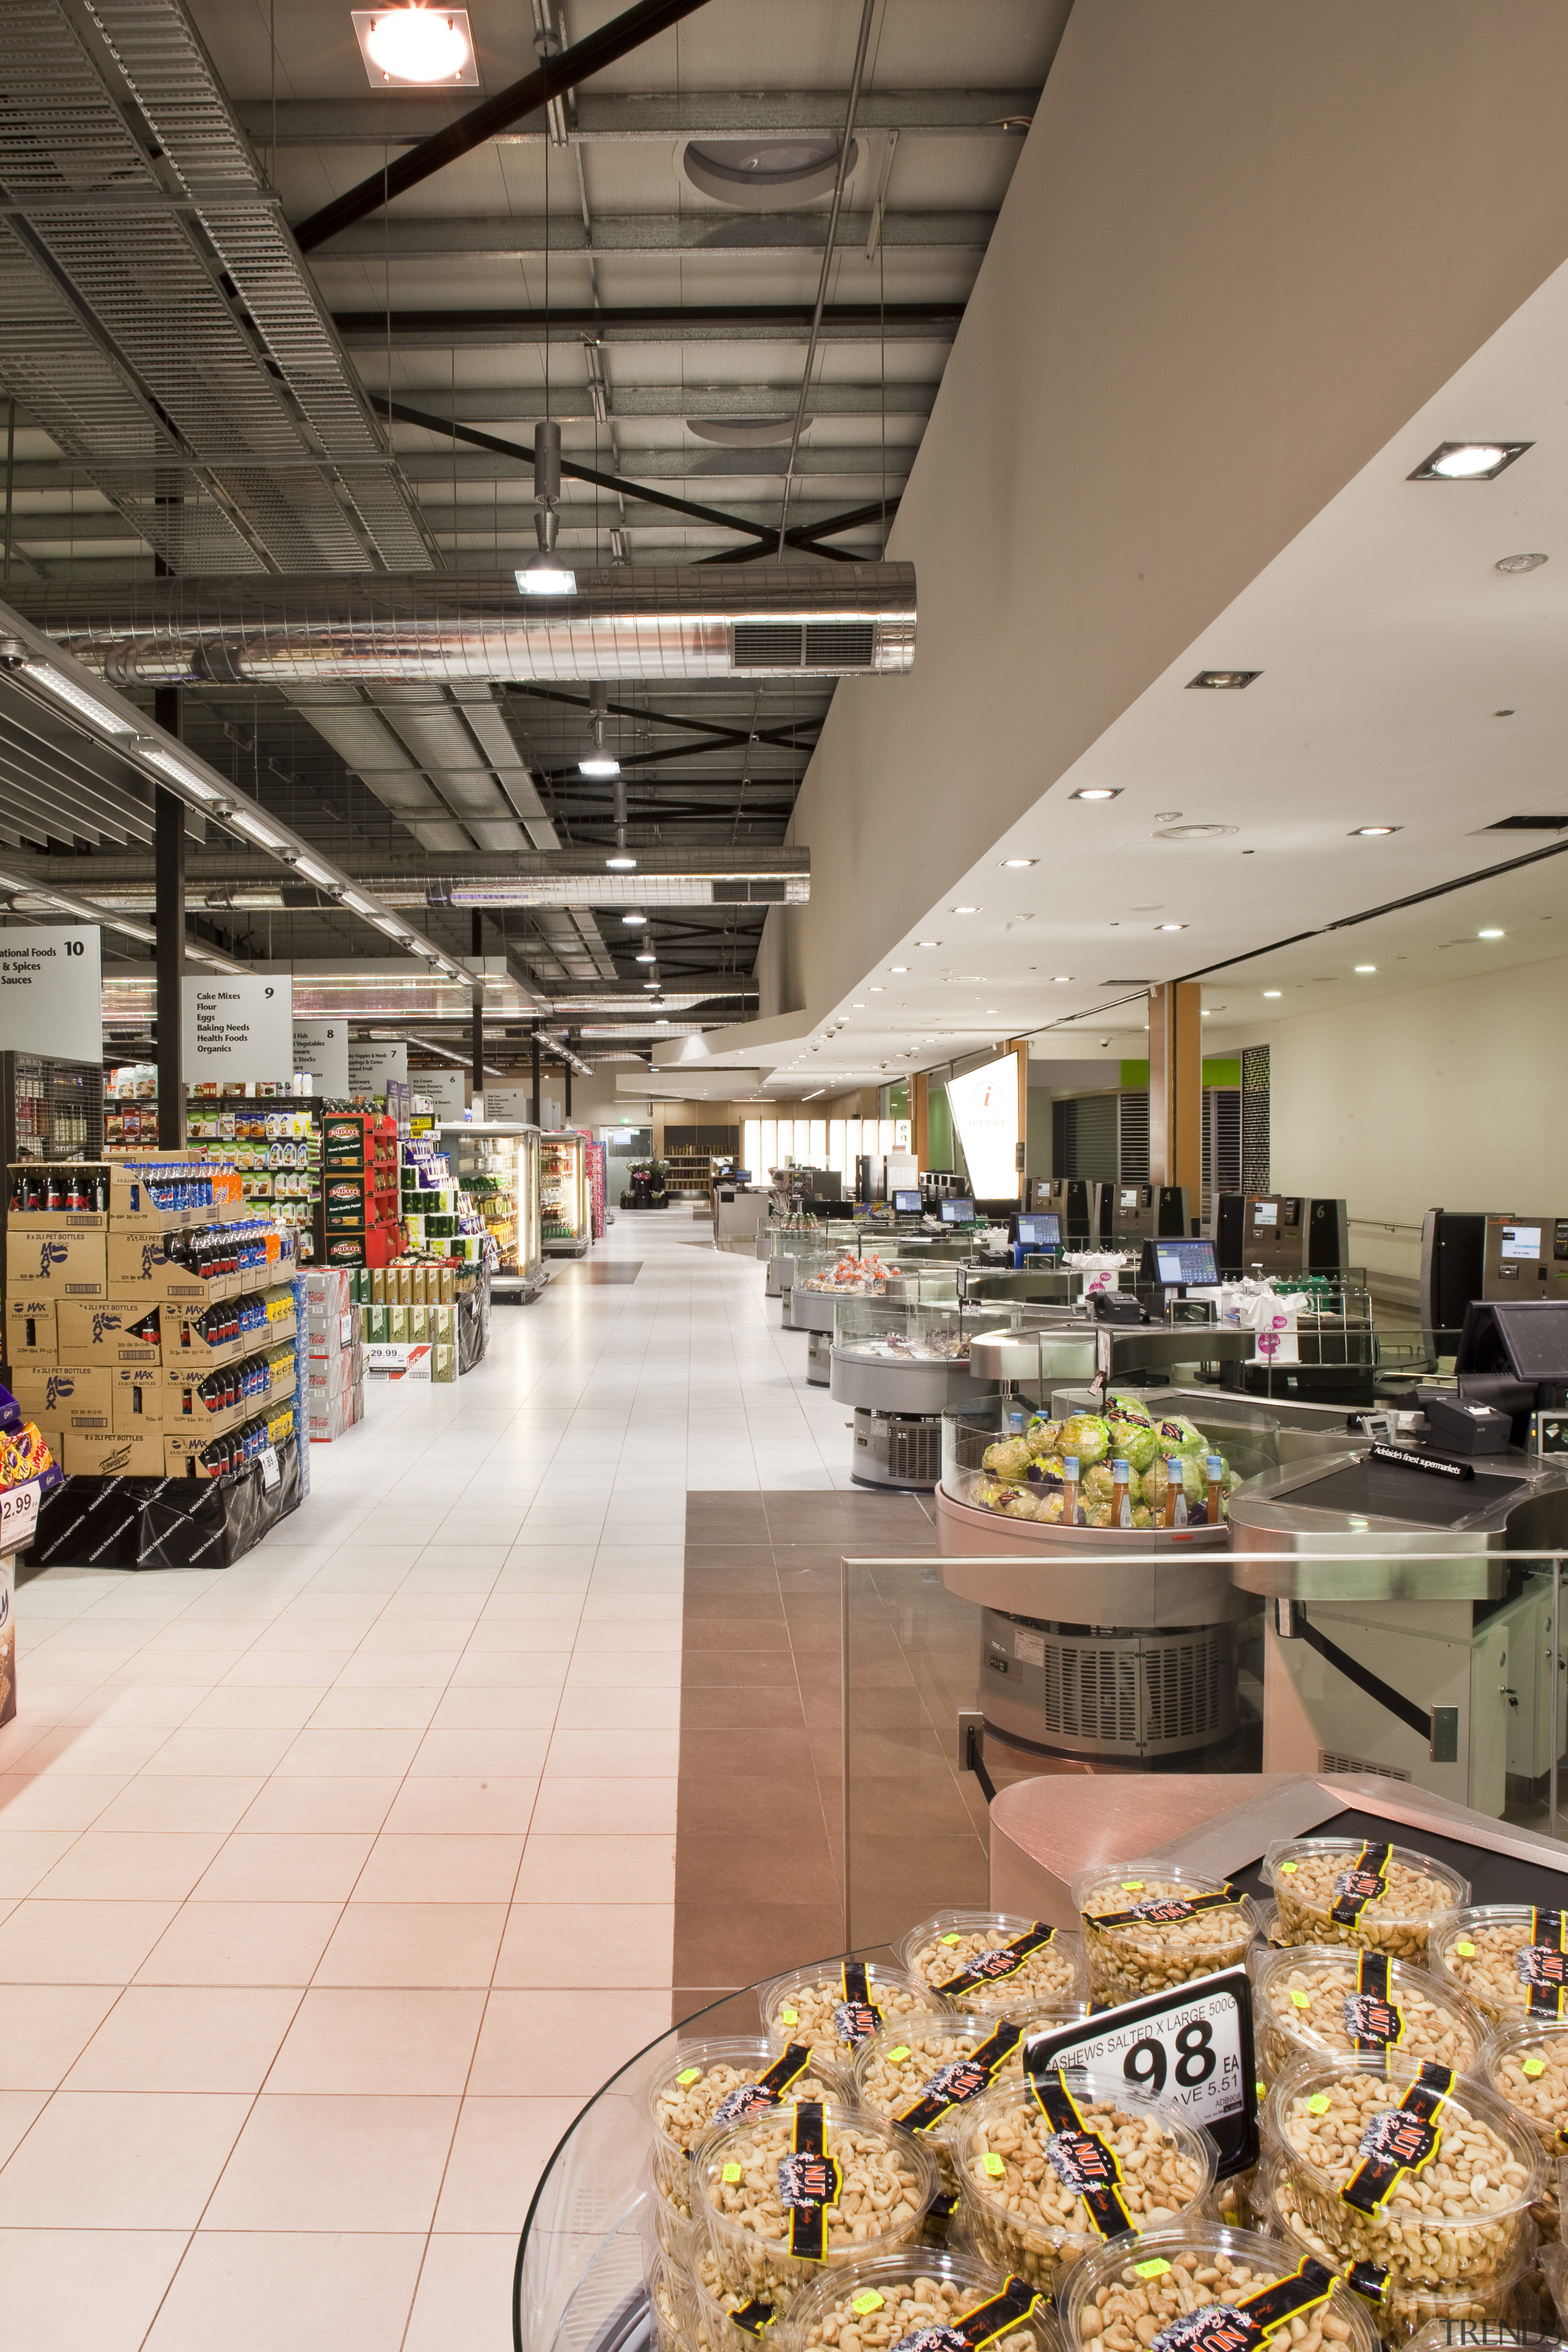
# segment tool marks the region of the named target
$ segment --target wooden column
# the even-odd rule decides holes
[[[1028,1044],[1026,1039],[1009,1040],[1006,1048],[1016,1057],[1017,1082],[1017,1132],[1022,1152],[1017,1172],[1016,1196],[1021,1203],[1027,1205],[1028,1083]]]
[[[1149,1064],[1150,1181],[1153,1185],[1185,1185],[1194,1203],[1200,1196],[1202,1160],[1202,1090],[1201,985],[1197,982],[1164,983],[1149,992]]]

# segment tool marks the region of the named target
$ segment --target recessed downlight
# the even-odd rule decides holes
[[[1184,923],[1172,922],[1159,925],[1154,928],[1156,931],[1164,932],[1175,932],[1184,931],[1188,926]]]
[[[964,916],[969,916],[976,914],[983,910],[976,905],[964,904],[952,907],[950,911],[956,915]]]
[[[893,966],[889,968],[894,975],[902,975],[908,972],[910,967],[900,966]]]
[[[1072,977],[1071,975],[1059,974],[1052,976],[1054,984],[1070,984]]]
[[[1373,824],[1354,828],[1350,837],[1384,837],[1393,835],[1403,828],[1394,825]]]
[[[1259,670],[1226,669],[1205,669],[1188,682],[1189,689],[1227,690],[1241,689],[1249,686],[1263,673]]]
[[[689,141],[682,154],[683,170],[693,185],[716,201],[747,209],[771,211],[805,204],[830,194],[837,175],[840,142],[836,136],[777,137],[758,136],[749,139]],[[854,173],[858,158],[858,143],[851,140],[845,175]]]
[[[872,984],[868,992],[875,993],[886,992],[884,987],[880,984]]]
[[[1377,968],[1371,964],[1362,964],[1354,967],[1355,973],[1363,975],[1375,973]]]
[[[1505,937],[1505,932],[1500,929],[1486,929],[1479,931],[1478,936],[1480,940],[1497,940]]]
[[[1530,441],[1444,441],[1406,478],[1412,481],[1436,481],[1454,482],[1494,479],[1532,445]]]
[[[1534,551],[1519,553],[1498,560],[1493,568],[1505,574],[1526,573],[1538,570],[1550,560],[1544,552]]]
[[[1156,837],[1166,840],[1204,840],[1233,835],[1239,830],[1238,826],[1216,823],[1187,823],[1164,826],[1159,829]]]
[[[1000,861],[1005,869],[1020,870],[1033,867],[1037,862],[1034,857],[1012,857]]]
[[[915,942],[916,947],[922,949],[932,949],[939,948],[942,943],[937,940],[920,940]]]
[[[1090,803],[1109,802],[1121,795],[1121,788],[1100,787],[1085,787],[1074,791],[1070,796],[1075,800]]]
[[[350,12],[371,82],[424,86],[440,83],[477,86],[478,77],[467,10],[414,5]]]
[[[1266,989],[1263,992],[1265,999],[1279,999],[1282,995],[1282,992],[1278,989]]]

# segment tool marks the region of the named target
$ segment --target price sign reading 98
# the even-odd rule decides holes
[[[1084,2067],[1103,2083],[1118,2084],[1170,2105],[1190,2124],[1206,2128],[1218,2147],[1222,2178],[1253,2164],[1258,2153],[1256,2079],[1250,1985],[1246,1971],[1235,1969],[1097,2014],[1080,2023],[1032,2037],[1026,2047],[1026,2066],[1035,2075],[1058,2066]]]

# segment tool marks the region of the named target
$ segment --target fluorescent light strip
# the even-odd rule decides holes
[[[195,794],[204,802],[210,804],[218,802],[222,796],[219,790],[202,778],[172,753],[145,739],[137,739],[137,746],[148,762]]]
[[[236,806],[227,813],[226,821],[274,852],[280,851],[287,846],[284,837],[249,811]]]
[[[24,674],[64,702],[94,725],[111,735],[133,734],[136,722],[112,712],[79,687],[76,681],[44,660],[26,660],[20,666]]]
[[[342,886],[340,880],[308,856],[300,856],[295,862],[295,871],[325,890],[335,893],[341,890]]]

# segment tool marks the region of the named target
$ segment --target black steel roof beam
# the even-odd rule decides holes
[[[900,504],[900,494],[892,494],[887,499],[817,520],[808,527],[788,530],[784,535],[785,545],[823,552],[840,552],[818,546],[818,541],[828,534],[859,528],[885,517],[891,520]],[[775,551],[778,535],[775,530],[768,535],[768,545],[718,551],[698,560],[704,564],[753,562]]]
[[[579,91],[566,131],[568,144],[647,142],[665,145],[687,138],[837,136],[843,119],[843,90],[693,91]],[[234,110],[250,137],[260,146],[370,146],[379,151],[425,143],[431,136],[471,121],[474,111],[457,96],[405,89],[385,95],[292,99],[258,97],[234,101]],[[1038,104],[1038,88],[955,89],[945,88],[871,89],[863,96],[858,114],[861,130],[939,137],[1022,138]],[[504,142],[542,141],[552,135],[545,103],[540,100],[488,135]]]
[[[373,214],[530,113],[694,13],[706,0],[636,0],[633,6],[591,34],[542,61],[538,68],[426,138],[300,223],[293,233],[301,251],[309,252],[342,229]]]
[[[595,469],[563,456],[560,462],[562,474],[716,526],[764,541],[777,539],[766,527]],[[533,448],[516,444],[373,394],[371,404],[387,416],[498,454],[533,461]],[[849,560],[839,550],[819,550],[839,560]]]
[[[600,342],[626,339],[698,341],[707,340],[803,340],[810,331],[813,304],[741,305],[644,304],[606,307],[491,308],[337,311],[331,320],[340,336],[361,346],[410,345],[420,339],[444,349],[477,342],[581,342],[585,335]],[[949,340],[963,316],[963,300],[832,304],[824,309],[822,332],[829,340]]]

